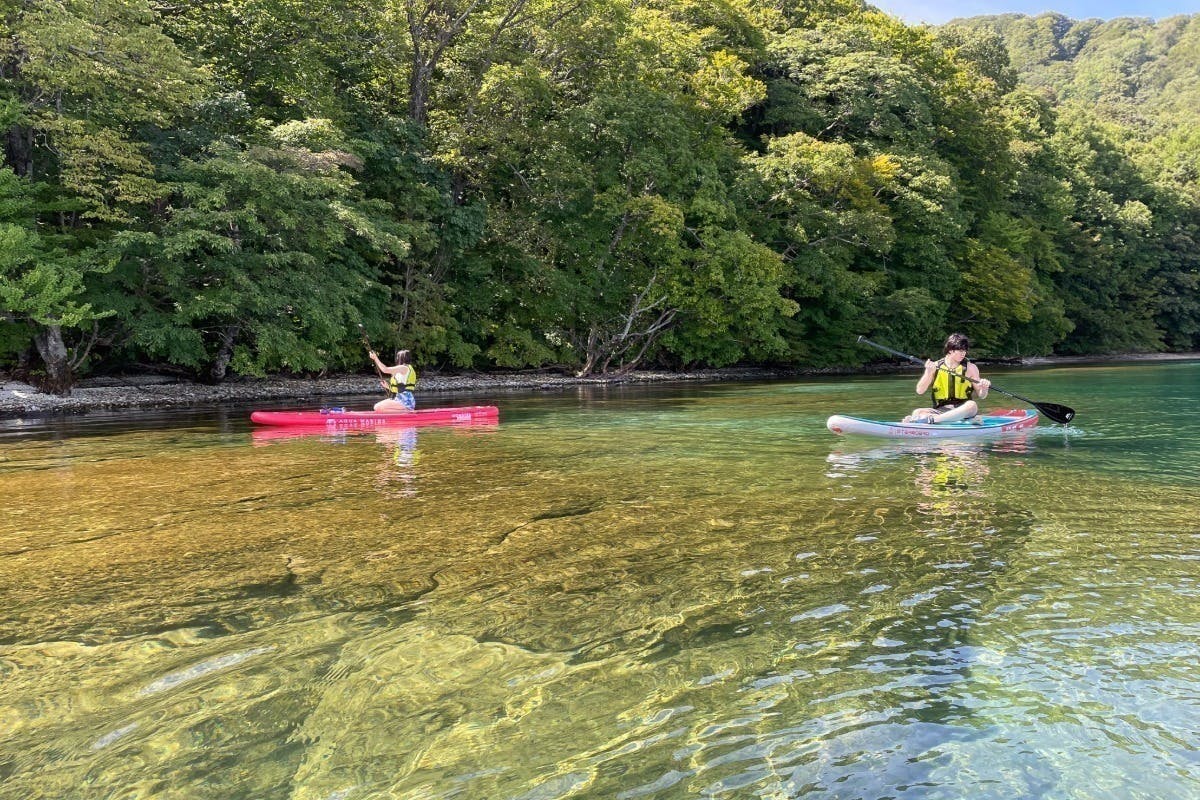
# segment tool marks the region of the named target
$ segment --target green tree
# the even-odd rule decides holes
[[[482,317],[480,351],[490,361],[512,367],[557,362],[583,372],[626,369],[665,346],[682,348],[675,358],[692,359],[687,326],[701,324],[703,297],[721,289],[721,284],[701,286],[695,278],[712,274],[710,247],[728,248],[738,221],[727,192],[737,169],[737,151],[725,125],[762,96],[761,85],[748,74],[748,64],[738,53],[754,50],[753,27],[737,8],[702,4],[590,2],[555,15],[527,19],[519,48],[489,38],[487,48],[465,45],[454,53],[458,76],[481,76],[452,93],[435,93],[428,119],[435,155],[455,175],[460,197],[483,197],[488,208],[486,243],[472,273],[497,287]],[[737,348],[720,350],[735,359],[763,342],[752,337]],[[757,285],[784,310],[789,308],[769,281]],[[770,341],[778,334],[749,326]],[[457,297],[473,296],[461,287]]]
[[[73,352],[54,332],[96,323],[108,315],[83,300],[85,275],[102,271],[107,267],[99,253],[88,249],[71,252],[40,233],[34,221],[36,201],[30,183],[21,179],[7,167],[0,169],[0,325],[10,326],[7,337],[18,350],[32,341],[45,364],[60,365],[61,374],[51,388],[64,389],[69,386],[68,376],[86,357],[94,336]]]
[[[108,269],[103,244],[113,231],[131,222],[131,209],[155,196],[154,169],[137,134],[144,126],[166,124],[172,112],[194,97],[202,78],[158,27],[156,14],[144,0],[98,0],[94,2],[27,0],[6,6],[0,25],[0,122],[4,127],[5,254],[0,289],[6,299],[5,318],[28,327],[45,367],[47,388],[66,393],[88,344],[70,345],[71,335],[105,315],[106,309],[92,306],[82,295],[86,277]]]
[[[362,164],[329,121],[314,120],[278,125],[263,144],[235,148],[223,143],[214,144],[202,157],[182,159],[169,174],[172,191],[159,206],[149,230],[120,235],[123,259],[115,276],[118,295],[109,299],[130,329],[130,346],[137,351],[193,370],[208,380],[221,381],[231,366],[237,373],[262,375],[269,371],[315,372],[342,361],[340,348],[360,318],[359,305],[381,306],[384,290],[377,280],[380,260],[404,257],[414,231],[399,223],[387,204],[362,198],[352,173]]]

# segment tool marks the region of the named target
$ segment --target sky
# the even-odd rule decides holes
[[[1094,18],[1109,19],[1126,16],[1162,19],[1180,14],[1200,14],[1200,0],[868,0],[870,4],[911,24],[925,23],[942,24],[953,18],[1008,13],[1020,13],[1032,15],[1053,11],[1076,20]]]

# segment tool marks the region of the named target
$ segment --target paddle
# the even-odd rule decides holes
[[[359,330],[362,340],[369,353],[375,352],[365,332],[363,325],[360,322],[357,326]],[[372,359],[373,366],[378,376],[389,396],[391,395],[387,388],[387,380],[377,364],[374,363],[374,359]]]
[[[1000,388],[992,383],[989,390],[999,392],[1019,400],[1036,408],[1044,415],[1051,420],[1064,425],[1070,423],[1076,413],[1074,409],[1066,406],[1054,403],[1037,402]],[[895,350],[867,339],[862,336],[858,336],[857,341],[893,355],[924,366],[924,361],[915,357]],[[943,367],[938,368],[949,373],[953,371]],[[976,379],[966,378],[973,383],[978,383]]]

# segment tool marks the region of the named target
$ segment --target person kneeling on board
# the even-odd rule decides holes
[[[385,365],[374,351],[369,351],[369,355],[381,373],[390,376],[386,382],[380,381],[384,388],[391,393],[391,396],[376,403],[373,409],[378,412],[415,412],[415,398],[413,392],[416,385],[416,372],[409,362],[411,357],[410,350],[397,350],[395,357],[396,364],[392,366]]]
[[[938,361],[926,360],[923,374],[917,382],[916,393],[923,394],[927,391],[931,391],[931,407],[914,409],[903,421],[925,423],[944,423],[970,419],[979,414],[978,400],[986,399],[991,381],[981,378],[977,366],[966,358],[969,347],[967,335],[954,333],[947,337],[944,346],[944,357]]]

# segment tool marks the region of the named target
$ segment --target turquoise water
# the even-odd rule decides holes
[[[514,798],[1180,798],[1200,796],[1198,544],[1195,498],[1200,478],[1200,363],[999,371],[994,382],[1033,399],[1075,406],[1077,424],[984,441],[919,443],[840,439],[823,428],[829,413],[895,418],[915,404],[909,377],[604,389],[452,399],[500,405],[501,425],[312,437],[252,435],[243,410],[0,424],[0,481],[7,506],[0,534],[0,798]]]

